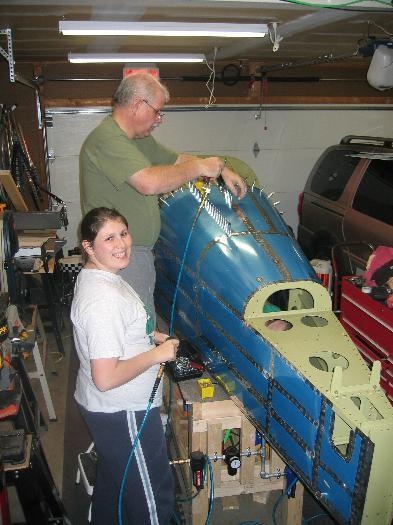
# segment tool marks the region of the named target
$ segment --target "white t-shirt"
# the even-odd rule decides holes
[[[159,367],[159,363],[122,386],[103,392],[99,391],[93,382],[91,375],[90,359],[118,357],[120,359],[126,359],[154,348],[153,331],[153,323],[142,302],[132,287],[116,274],[96,269],[81,269],[77,278],[71,310],[75,345],[80,362],[76,385],[75,400],[91,412],[114,412],[122,410],[140,411],[146,409]],[[160,406],[162,402],[162,389],[160,384],[152,406]]]

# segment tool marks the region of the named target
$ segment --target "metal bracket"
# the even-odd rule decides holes
[[[37,86],[32,82],[17,74],[15,70],[15,65],[13,52],[12,39],[12,33],[10,28],[5,29],[0,29],[0,35],[7,35],[7,52],[0,46],[0,54],[8,61],[9,67],[9,76],[11,83],[17,81],[33,89],[37,92]]]
[[[8,61],[9,67],[9,77],[11,82],[15,82],[15,76],[14,63],[12,43],[12,39],[11,28],[5,29],[0,29],[0,35],[7,35],[7,53],[0,45],[0,54]]]

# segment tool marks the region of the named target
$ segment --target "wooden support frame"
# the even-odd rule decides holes
[[[197,394],[196,380],[189,380],[176,384],[172,384],[172,396],[171,425],[176,450],[185,459],[193,451],[201,451],[211,458],[222,455],[222,447],[223,435],[227,429],[236,429],[240,436],[240,451],[256,452],[259,447],[255,444],[256,430],[236,403],[226,395],[222,389],[216,386],[214,398],[209,400],[201,400]],[[214,499],[220,498],[223,508],[233,508],[237,506],[242,495],[251,494],[254,501],[264,504],[272,491],[281,491],[285,488],[284,463],[271,447],[267,447],[268,453],[265,465],[267,475],[277,473],[277,476],[261,478],[261,462],[260,455],[252,454],[241,458],[242,464],[236,475],[230,476],[226,465],[222,459],[211,461],[214,483]],[[280,525],[300,525],[302,520],[303,498],[303,486],[297,482],[295,498],[284,497],[277,512]],[[190,502],[191,508],[187,525],[204,525],[209,511],[210,480],[207,475],[204,489]],[[187,490],[191,493],[193,487],[190,468],[188,464],[182,469],[182,477],[188,484]]]

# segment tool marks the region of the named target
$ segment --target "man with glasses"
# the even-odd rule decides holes
[[[201,177],[214,179],[221,175],[229,190],[240,199],[245,195],[246,184],[240,176],[227,168],[219,157],[200,158],[186,154],[179,154],[156,141],[151,134],[156,127],[161,124],[164,116],[162,110],[169,99],[169,93],[165,86],[150,74],[136,73],[123,79],[113,96],[113,111],[89,134],[81,148],[80,157],[80,178],[81,206],[83,215],[93,208],[102,207],[116,208],[127,220],[133,243],[133,254],[129,266],[119,273],[135,289],[154,316],[154,302],[155,270],[152,250],[160,232],[160,216],[157,195],[178,189],[183,184]]]

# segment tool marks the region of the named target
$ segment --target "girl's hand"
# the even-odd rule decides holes
[[[179,340],[174,338],[167,338],[164,342],[160,344],[157,348],[159,351],[160,358],[160,362],[175,361],[177,352],[179,345]]]
[[[162,333],[158,331],[154,331],[154,340],[157,345],[161,344],[162,343],[168,339],[169,335],[167,334]]]

